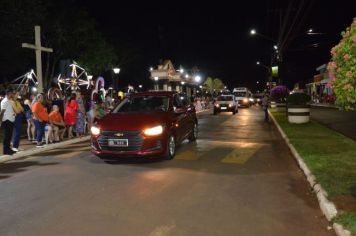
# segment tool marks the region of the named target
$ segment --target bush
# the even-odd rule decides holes
[[[304,93],[294,93],[290,95],[289,95],[287,99],[287,103],[293,105],[305,105],[310,101],[311,97],[308,95]]]
[[[286,101],[287,93],[288,92],[286,86],[280,86],[282,85],[278,86],[277,86],[271,89],[270,94],[271,100],[277,102],[284,102]]]
[[[351,26],[346,29],[346,31],[342,32],[342,38],[338,45],[332,48],[331,52],[332,58],[328,65],[329,75],[331,82],[326,86],[332,87],[337,99],[337,103],[343,110],[356,109],[356,18],[354,18]]]

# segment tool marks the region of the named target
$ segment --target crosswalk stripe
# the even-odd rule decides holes
[[[253,144],[253,145],[247,148],[243,148],[243,147],[236,149],[233,150],[221,160],[222,163],[231,164],[238,164],[242,165],[246,163],[261,147],[262,149],[263,144]]]

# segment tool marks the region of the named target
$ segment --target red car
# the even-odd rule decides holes
[[[198,123],[195,110],[193,106],[184,106],[178,93],[172,92],[144,92],[132,94],[118,105],[113,111],[102,119],[98,121],[96,125],[91,128],[91,138],[92,152],[100,158],[113,160],[117,157],[133,156],[148,157],[164,157],[171,160],[174,157],[177,145],[181,143],[186,139],[193,141],[197,139],[198,131]]]

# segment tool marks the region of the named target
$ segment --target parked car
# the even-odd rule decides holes
[[[107,115],[91,128],[91,138],[92,152],[99,157],[103,159],[115,159],[128,156],[153,157],[164,157],[171,160],[175,156],[176,147],[186,139],[193,141],[197,139],[198,133],[198,122],[194,106],[187,107],[183,105],[179,94],[174,92],[143,92],[132,94],[118,105],[111,113]]]
[[[213,114],[215,115],[221,112],[232,112],[233,116],[234,115],[238,112],[238,105],[235,99],[234,95],[222,95],[218,96],[214,105],[214,109]]]

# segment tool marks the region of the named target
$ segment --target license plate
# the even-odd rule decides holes
[[[222,110],[226,110],[228,108],[226,107],[221,107]]]
[[[115,147],[127,147],[128,145],[128,139],[109,139],[108,142],[108,146]]]

